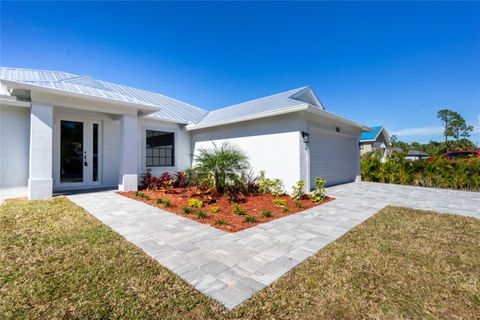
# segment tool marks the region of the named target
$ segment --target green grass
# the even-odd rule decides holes
[[[0,319],[23,318],[36,319],[59,318],[94,319],[105,318],[140,319],[344,319],[371,318],[394,319],[409,318],[446,319],[457,318],[472,319],[480,316],[480,219],[438,214],[402,208],[388,207],[325,248],[233,311],[228,311],[196,290],[107,227],[62,196],[49,201],[16,201],[0,206]]]
[[[0,318],[7,319],[15,318],[34,319],[61,318],[169,318],[186,319],[191,317],[208,318],[223,312],[224,308],[212,301],[156,262],[109,228],[63,197],[59,197],[49,201],[15,202],[0,206]]]

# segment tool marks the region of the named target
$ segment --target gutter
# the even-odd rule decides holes
[[[323,117],[343,123],[359,128],[363,132],[371,132],[375,130],[369,127],[352,121],[327,111],[318,108],[309,104],[302,104],[297,106],[271,111],[264,112],[246,116],[230,119],[211,122],[204,123],[190,124],[186,126],[186,130],[189,131],[197,130],[207,128],[235,123],[252,120],[265,118],[283,114],[293,113],[294,112],[305,111],[310,112]]]
[[[218,126],[235,123],[252,120],[270,117],[278,115],[307,110],[309,106],[308,104],[303,104],[298,106],[285,108],[272,111],[263,112],[231,119],[217,121],[204,123],[190,124],[186,126],[186,130],[189,131],[197,130],[211,127]]]
[[[15,96],[6,95],[0,94],[0,105],[5,106],[9,106],[24,107],[28,108],[31,107],[31,103],[27,101],[25,101],[17,100]]]
[[[309,106],[308,111],[318,115],[329,119],[334,120],[350,125],[354,127],[360,128],[362,132],[371,132],[375,131],[373,128],[363,125],[353,121],[349,120],[338,115],[312,106]]]

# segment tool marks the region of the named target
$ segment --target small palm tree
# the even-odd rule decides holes
[[[212,149],[200,149],[198,155],[195,156],[195,163],[194,170],[201,180],[213,177],[214,186],[220,194],[226,191],[227,186],[234,184],[237,185],[243,183],[242,177],[243,177],[247,174],[250,167],[248,160],[248,158],[245,153],[233,147],[227,143],[223,143],[219,148],[214,142]]]

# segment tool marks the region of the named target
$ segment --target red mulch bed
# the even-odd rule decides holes
[[[234,213],[232,207],[236,203],[231,203],[227,196],[223,195],[217,197],[213,203],[207,204],[205,202],[203,208],[189,208],[193,211],[188,215],[182,211],[182,207],[188,207],[188,201],[192,196],[194,192],[192,188],[174,188],[168,194],[163,190],[141,190],[140,192],[151,198],[149,200],[135,196],[135,192],[118,192],[119,194],[148,204],[201,223],[207,224],[218,229],[230,232],[237,232],[254,226],[258,224],[267,222],[293,214],[300,212],[313,207],[319,205],[335,200],[335,198],[327,197],[323,202],[315,203],[306,197],[298,202],[301,203],[301,208],[296,207],[296,201],[292,199],[287,195],[276,197],[269,194],[262,194],[245,197],[242,202],[236,204],[246,209],[245,215],[238,215]],[[272,200],[280,198],[287,201],[288,212],[284,212],[284,207],[272,204]],[[157,198],[171,201],[171,207],[167,207],[163,204],[157,204]],[[197,217],[196,213],[201,210],[209,215],[203,219]],[[245,222],[246,216],[254,216],[257,222]],[[273,216],[267,218],[262,215],[263,211],[270,211]],[[219,219],[223,219],[227,223],[223,225],[215,224]],[[215,214],[211,212],[212,207],[217,207],[221,210]]]

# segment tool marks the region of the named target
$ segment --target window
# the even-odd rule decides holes
[[[156,131],[150,130],[146,130],[146,167],[167,166],[174,166],[174,133],[168,132]]]

